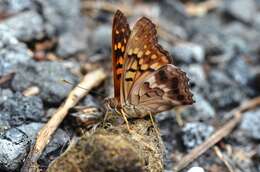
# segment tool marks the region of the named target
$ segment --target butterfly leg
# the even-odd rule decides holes
[[[121,109],[120,111],[121,113],[120,114],[122,115],[125,122],[127,126],[128,131],[131,132],[129,125],[129,123],[126,116],[127,116],[125,112]]]
[[[160,133],[158,129],[155,124],[153,117],[150,111],[149,112],[150,119],[155,130],[159,139],[160,136]]]
[[[184,125],[183,118],[182,120],[181,114],[184,109],[183,107],[177,107],[175,108],[176,116],[176,120],[177,124],[181,127]]]

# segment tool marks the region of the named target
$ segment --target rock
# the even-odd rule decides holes
[[[204,124],[205,123],[198,122],[195,122],[191,123],[187,123],[183,129],[182,130],[182,141],[184,145],[188,150],[192,149],[197,146],[204,142],[214,131],[214,129],[212,126]]]
[[[207,121],[215,116],[215,110],[209,102],[202,96],[196,93],[195,95],[194,93],[194,100],[197,102],[191,106],[186,107],[184,111],[183,110],[182,115],[191,117],[192,115],[192,119],[198,121]]]
[[[76,30],[72,32],[65,32],[65,33],[60,35],[58,39],[57,51],[56,49],[56,51],[59,56],[63,57],[67,57],[76,53],[86,50],[87,46],[87,38],[88,34],[86,30],[85,28],[84,30],[85,25],[83,25],[83,26],[79,28],[77,26],[77,30],[75,27]]]
[[[26,156],[30,144],[30,140],[28,138],[24,133],[19,130],[15,128],[12,128],[0,136],[0,170],[7,171],[17,171],[22,164],[23,161]]]
[[[251,23],[253,19],[255,16],[257,9],[257,7],[254,0],[233,0],[231,1],[225,1],[225,3],[224,12],[225,12],[233,17],[235,17],[234,18],[246,23]]]
[[[203,168],[199,167],[194,167],[190,168],[187,172],[205,172],[205,170]]]
[[[254,111],[250,111],[245,113],[242,120],[240,127],[245,133],[247,137],[255,139],[260,140],[260,110],[259,108]]]
[[[8,89],[1,89],[0,87],[0,104],[4,103],[6,100],[9,100],[7,99],[13,96],[13,94],[12,90]]]
[[[90,37],[89,44],[91,45],[90,49],[94,51],[96,51],[107,52],[109,48],[110,50],[111,44],[111,25],[104,25],[97,27],[93,32]]]
[[[60,1],[54,0],[36,0],[36,1],[40,6],[42,10],[41,12],[46,23],[45,28],[46,26],[47,33],[63,33],[69,30],[73,30],[78,25],[78,21],[80,16],[80,1],[78,0],[58,0]]]
[[[1,109],[0,113],[5,114],[5,120],[8,121],[11,126],[16,126],[24,123],[30,121],[40,121],[44,114],[43,105],[43,104],[40,98],[35,96],[27,97],[23,96],[19,93],[15,93],[13,96],[9,97],[3,102],[0,105],[0,109]]]
[[[237,84],[228,77],[224,72],[220,70],[214,69],[209,72],[208,77],[209,84],[205,90],[206,90],[204,95],[210,102],[213,106],[222,110],[232,107],[236,106],[245,99],[247,98],[247,97],[243,89]]]
[[[32,10],[33,11],[26,11],[13,16],[5,20],[0,23],[0,30],[7,30],[13,34],[17,39],[23,41],[28,41],[26,42],[33,40],[41,39],[44,37],[45,33],[44,34],[45,29],[44,26],[44,22],[41,16],[36,12]]]
[[[2,14],[9,15],[17,13],[27,9],[31,7],[33,4],[31,0],[4,0],[0,1],[0,13]]]
[[[243,85],[243,86],[247,85],[248,82],[252,75],[251,68],[249,65],[249,64],[246,63],[244,58],[240,56],[235,56],[237,57],[232,58],[227,64],[226,68],[227,72],[239,85]]]
[[[43,152],[40,158],[41,163],[44,163],[41,165],[47,165],[61,153],[63,152],[60,150],[66,148],[67,145],[70,139],[70,138],[66,132],[61,129],[58,129],[54,134],[50,142],[46,147]],[[27,136],[31,141],[31,143],[34,143],[38,132],[44,125],[43,123],[38,123],[35,122],[17,127],[18,129],[27,135]]]
[[[31,86],[38,86],[40,89],[40,96],[45,102],[50,103],[59,104],[68,94],[72,87],[72,85],[66,85],[60,82],[60,81],[64,79],[69,81],[73,83],[77,80],[76,76],[72,74],[69,70],[65,68],[61,62],[37,62],[31,61],[26,64],[19,64],[17,67],[17,71],[15,76],[12,82],[12,86],[14,90],[18,91],[22,91],[27,88]]]
[[[26,62],[33,57],[32,56],[32,55],[27,48],[26,45],[18,41],[13,35],[13,34],[6,30],[4,30],[0,28],[0,76],[3,76],[12,72],[14,72],[16,65],[17,64],[21,62]]]
[[[174,46],[171,51],[171,54],[176,61],[182,63],[188,63],[186,64],[195,63],[193,62],[201,63],[204,61],[205,55],[205,51],[203,47],[197,44],[189,43],[181,43]]]
[[[83,105],[89,107],[93,106],[94,107],[99,107],[100,105],[100,104],[97,100],[96,98],[91,95],[87,95],[84,99],[83,101]]]

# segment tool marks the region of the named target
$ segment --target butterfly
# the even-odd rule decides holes
[[[172,64],[172,59],[167,51],[165,50],[158,44],[157,37],[156,27],[148,18],[144,17],[138,20],[131,31],[126,18],[121,11],[117,10],[114,16],[112,30],[112,61],[114,85],[114,98],[106,99],[106,104],[109,109],[114,109],[123,115],[125,119],[130,118],[143,118],[148,115],[153,115],[173,108],[182,105],[189,105],[195,102],[194,101],[188,83],[189,80],[184,72],[179,68]]]

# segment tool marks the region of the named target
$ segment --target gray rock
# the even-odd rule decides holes
[[[6,30],[4,30],[0,29],[0,76],[2,76],[15,71],[16,64],[20,63],[21,62],[27,62],[30,58],[31,60],[32,55],[27,48],[26,45],[18,41],[13,35],[13,34]]]
[[[25,41],[30,41],[36,39],[40,39],[44,37],[45,33],[44,34],[45,29],[44,26],[44,22],[41,16],[36,12],[32,10],[33,11],[27,11],[20,13],[18,14],[20,15],[15,15],[7,19],[2,21],[0,24],[0,30],[7,30],[13,34],[18,40]]]
[[[17,67],[17,72],[12,82],[12,86],[14,90],[18,91],[22,91],[27,88],[31,86],[38,86],[40,89],[40,96],[45,102],[52,103],[60,103],[68,94],[72,87],[72,85],[64,84],[60,81],[64,79],[74,83],[75,83],[77,79],[75,75],[74,75],[67,69],[64,66],[61,62],[37,62],[31,61],[26,64],[19,64]]]
[[[215,110],[212,106],[205,98],[200,95],[196,93],[195,95],[194,93],[194,100],[197,102],[191,106],[186,107],[184,111],[181,113],[185,116],[193,116],[193,118],[192,119],[197,121],[200,120],[207,121],[215,116]]]
[[[80,16],[80,1],[78,0],[36,0],[37,2],[40,6],[42,10],[41,12],[46,23],[46,25],[45,25],[47,33],[61,33],[66,31],[75,29],[75,26],[77,26],[77,22]]]
[[[250,69],[252,68],[249,66],[250,65],[246,63],[244,58],[240,56],[237,56],[233,58],[227,63],[227,65],[226,69],[228,74],[238,83],[241,85],[247,85],[247,84],[249,80],[252,76],[252,71]]]
[[[0,104],[4,103],[6,101],[11,97],[13,96],[13,94],[12,90],[8,89],[1,89],[0,87]]]
[[[205,51],[203,47],[197,44],[189,43],[181,43],[176,45],[172,48],[171,53],[174,59],[182,63],[188,63],[186,64],[195,63],[193,62],[201,63],[204,61],[205,55]]]
[[[83,51],[87,49],[87,38],[88,34],[86,29],[84,29],[85,25],[83,25],[83,26],[79,28],[75,28],[75,30],[70,32],[66,32],[60,35],[58,39],[58,43],[56,53],[61,57],[67,57],[76,53]],[[77,25],[79,25],[78,23]]]
[[[0,105],[1,112],[0,113],[5,114],[1,118],[4,120],[8,121],[11,126],[16,126],[28,121],[40,121],[44,114],[43,105],[43,104],[40,98],[35,96],[27,97],[23,96],[19,93],[16,93],[12,96],[7,98],[6,101],[2,102]]]
[[[8,15],[17,13],[30,8],[33,6],[32,0],[1,0],[0,3],[0,13],[3,14],[4,14]]]
[[[245,113],[242,120],[240,127],[243,131],[244,130],[247,137],[255,139],[260,140],[260,110],[259,108],[254,111],[250,111]]]
[[[257,9],[257,7],[254,0],[233,0],[231,1],[225,1],[225,4],[224,11],[233,17],[243,22],[250,23],[251,23],[253,19],[255,16]]]
[[[245,99],[247,98],[247,96],[243,89],[225,74],[223,71],[215,69],[216,70],[211,70],[208,75],[208,77],[209,85],[206,86],[204,95],[210,102],[213,106],[222,109],[220,110],[228,109],[228,108],[236,106]]]
[[[54,134],[50,142],[47,146],[43,152],[43,153],[40,158],[40,160],[43,164],[41,165],[47,165],[61,153],[62,153],[61,149],[65,148],[68,143],[70,139],[69,135],[61,129],[58,129]],[[35,142],[36,136],[38,132],[44,125],[43,123],[29,123],[31,124],[24,125],[17,127],[18,129],[27,135],[27,136],[31,141],[33,143]]]
[[[30,144],[30,140],[28,138],[24,133],[19,130],[15,128],[12,128],[0,136],[0,170],[7,171],[17,171],[22,164],[23,161],[26,156]]]
[[[90,36],[90,38],[89,43],[91,47],[89,48],[92,49],[94,51],[104,51],[106,52],[111,46],[111,26],[109,25],[102,25],[98,27],[97,27]]]
[[[87,95],[84,99],[83,101],[83,105],[86,106],[90,107],[91,106],[96,107],[100,106],[100,104],[97,100],[96,98],[91,95]]]
[[[205,123],[196,122],[192,122],[194,123],[187,123],[183,129],[182,130],[182,140],[185,147],[189,150],[204,142],[214,131],[214,129],[212,126],[204,124]]]

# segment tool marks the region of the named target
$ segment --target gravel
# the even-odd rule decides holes
[[[223,5],[225,5],[225,10],[224,10],[226,13],[239,20],[246,23],[251,23],[253,19],[255,16],[256,10],[257,12],[257,7],[254,0],[233,0],[231,1],[224,1],[227,2]]]
[[[2,120],[4,121],[8,121],[11,126],[15,126],[20,125],[24,123],[26,123],[30,121],[40,121],[44,114],[43,105],[42,101],[40,98],[35,96],[27,97],[24,96],[19,93],[15,93],[0,104],[0,113],[4,114],[6,114],[2,116]]]
[[[20,42],[15,38],[13,34],[6,30],[1,29],[1,25],[0,28],[0,76],[3,76],[7,74],[11,73],[15,71],[16,64],[23,62],[27,62],[32,56],[32,53],[30,53],[25,44]]]
[[[57,104],[61,102],[68,94],[72,87],[72,85],[65,84],[60,81],[64,79],[73,83],[75,83],[77,79],[75,75],[74,75],[67,69],[65,67],[61,62],[37,62],[31,61],[26,64],[18,64],[16,74],[12,82],[12,86],[14,90],[18,91],[22,91],[27,88],[31,86],[38,86],[40,89],[40,96],[44,102]]]
[[[189,43],[181,43],[174,46],[171,51],[171,55],[173,56],[174,60],[175,60],[180,63],[188,64],[195,63],[200,63],[204,61],[205,55],[205,51],[203,47],[197,44]]]
[[[7,171],[16,171],[22,164],[23,159],[26,157],[26,154],[29,149],[30,141],[26,135],[22,132],[16,128],[12,128],[3,134],[0,135],[0,170]]]
[[[182,137],[183,145],[189,150],[190,150],[202,143],[214,132],[214,128],[211,126],[204,123],[198,122],[190,122],[192,123],[187,123],[183,129],[182,130]]]
[[[43,18],[36,12],[32,10],[33,11],[27,11],[23,12],[18,15],[13,16],[7,19],[0,22],[0,30],[7,30],[11,32],[18,40],[23,41],[29,41],[34,40],[41,39],[44,37],[45,31]]]
[[[260,109],[256,109],[258,110],[247,112],[245,113],[242,120],[240,127],[245,133],[246,136],[253,139],[260,140]]]

